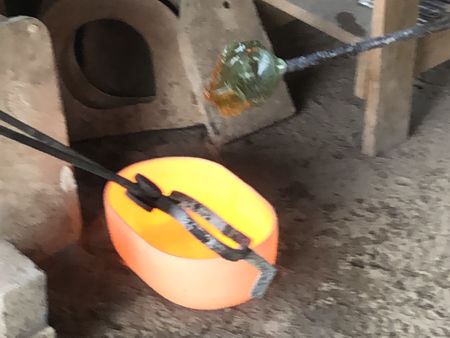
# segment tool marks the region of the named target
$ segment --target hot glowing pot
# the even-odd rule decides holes
[[[202,244],[170,216],[157,209],[148,212],[138,206],[126,196],[125,189],[114,183],[107,183],[104,194],[104,200],[107,222],[113,244],[125,263],[143,280],[157,292],[174,303],[190,308],[208,310],[224,308],[240,304],[251,299],[251,291],[259,274],[257,269],[245,261],[232,262],[222,258]],[[170,157],[151,160],[135,164],[122,170],[119,174],[131,180],[139,173],[150,179],[167,195],[176,190],[189,195],[212,210],[238,230],[253,240],[250,247],[272,264],[276,261],[278,238],[278,226],[276,213],[271,205],[252,188],[224,167],[216,163],[204,159],[181,157]],[[223,235],[210,224],[190,211],[190,215],[209,232],[213,234],[231,247],[237,248],[238,244]]]

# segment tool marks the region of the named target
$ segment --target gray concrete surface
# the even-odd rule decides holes
[[[355,59],[343,59],[290,77],[288,83],[300,113],[294,117],[224,147],[216,158],[257,189],[276,207],[280,220],[279,273],[265,298],[230,309],[210,312],[192,311],[172,304],[159,296],[123,265],[109,242],[101,207],[101,190],[104,182],[84,173],[78,173],[85,219],[87,224],[82,248],[72,248],[41,263],[49,277],[50,321],[61,337],[419,337],[450,337],[450,331],[450,196],[450,113],[450,63],[422,75],[416,83],[412,137],[394,151],[380,158],[369,158],[359,154],[363,116],[363,103],[352,95]],[[185,155],[213,158],[205,145],[206,133],[202,127],[184,130],[146,133],[76,143],[77,149],[116,170],[130,163],[158,156]],[[287,57],[337,45],[334,41],[296,21],[271,33],[278,55]]]
[[[76,183],[73,176],[72,168],[65,163],[0,136],[1,159],[0,164],[0,237],[12,242],[21,250],[34,257],[51,254],[78,240],[81,229],[81,217]],[[68,142],[65,120],[60,99],[50,40],[47,30],[37,19],[18,17],[3,22],[0,26],[0,48],[3,52],[0,57],[0,109],[25,122],[64,143]]]
[[[0,337],[8,338],[31,337],[42,338],[51,337],[52,328],[47,327],[47,305],[46,278],[44,272],[37,268],[35,264],[22,254],[11,244],[0,239]]]

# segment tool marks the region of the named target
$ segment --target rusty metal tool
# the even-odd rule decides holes
[[[262,46],[260,42],[256,41],[235,42],[226,47],[219,59],[210,84],[205,93],[205,98],[209,101],[214,103],[224,117],[234,117],[239,115],[245,110],[253,106],[261,105],[268,100],[284,74],[303,70],[340,57],[355,55],[374,49],[384,47],[402,41],[423,37],[430,34],[450,29],[450,15],[447,14],[429,23],[421,24],[402,30],[356,43],[347,44],[332,50],[319,51],[308,55],[285,60],[280,59]],[[445,4],[450,2],[445,0]]]

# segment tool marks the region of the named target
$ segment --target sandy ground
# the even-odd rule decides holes
[[[153,291],[121,263],[108,239],[101,207],[102,181],[83,173],[78,173],[86,228],[83,244],[85,249],[73,247],[41,264],[49,274],[50,323],[61,337],[382,337],[450,337],[450,94],[450,62],[421,76],[416,85],[412,138],[393,151],[378,158],[368,158],[359,153],[364,103],[352,95],[355,59],[344,59],[287,78],[299,112],[297,116],[223,147],[218,160],[252,185],[276,207],[280,220],[279,273],[266,297],[231,309],[208,312],[193,311],[171,304]],[[206,145],[206,132],[200,127],[186,130],[151,132],[84,142],[74,145],[77,149],[115,170],[133,162],[159,156],[184,155],[213,158]],[[272,32],[279,55],[286,57],[336,45],[334,41],[295,21]]]

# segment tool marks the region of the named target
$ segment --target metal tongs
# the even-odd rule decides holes
[[[276,268],[250,248],[251,239],[230,225],[214,212],[194,199],[180,192],[174,192],[168,196],[164,195],[160,189],[149,179],[139,174],[135,177],[136,182],[131,181],[104,167],[98,163],[86,157],[47,135],[26,124],[5,112],[0,110],[0,135],[72,164],[76,167],[113,182],[125,188],[127,196],[140,207],[150,212],[156,208],[166,213],[175,219],[198,240],[221,257],[227,260],[235,262],[244,260],[259,270],[260,274],[251,292],[251,296],[255,298],[262,298],[276,274]],[[224,235],[238,244],[240,248],[233,248],[224,243],[221,239],[214,236],[201,227],[188,213],[189,209],[205,219]],[[7,127],[9,125],[15,129]]]

